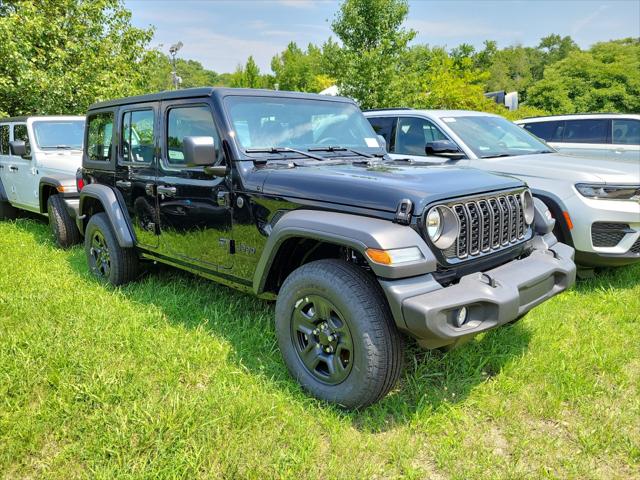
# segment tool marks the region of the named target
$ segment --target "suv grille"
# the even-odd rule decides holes
[[[522,198],[519,192],[514,192],[456,203],[449,204],[460,221],[460,234],[453,246],[443,252],[447,259],[465,259],[501,249],[524,241],[529,229],[525,222]]]
[[[634,243],[631,248],[630,250],[631,252],[636,254],[640,254],[640,238],[638,238]]]

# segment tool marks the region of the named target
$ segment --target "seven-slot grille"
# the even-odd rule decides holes
[[[460,233],[456,242],[453,246],[444,252],[446,257],[462,259],[503,248],[523,240],[527,234],[528,228],[525,222],[522,198],[519,193],[509,193],[476,200],[467,201],[450,205],[460,221]]]

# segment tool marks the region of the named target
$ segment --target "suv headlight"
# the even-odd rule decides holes
[[[589,198],[598,199],[627,200],[640,201],[640,185],[616,185],[594,184],[576,184],[575,186],[579,193],[585,197]]]
[[[426,232],[433,244],[438,248],[443,250],[449,248],[455,241],[459,234],[460,228],[459,219],[452,209],[446,206],[440,206],[432,207],[425,216],[424,221]]]
[[[535,214],[535,209],[534,204],[533,197],[530,190],[525,190],[521,195],[522,199],[522,203],[524,212],[524,218],[527,225],[531,225],[533,223]]]

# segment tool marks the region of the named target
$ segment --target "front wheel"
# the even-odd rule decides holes
[[[85,251],[90,270],[98,279],[116,286],[127,283],[135,279],[140,264],[134,248],[124,248],[119,245],[106,213],[98,213],[91,217],[85,230]]]
[[[68,211],[64,199],[58,195],[51,195],[47,202],[47,210],[50,229],[58,245],[62,248],[68,248],[80,242],[81,238],[77,226]]]
[[[359,408],[367,406],[383,398],[396,384],[402,369],[403,347],[402,339],[391,317],[387,304],[379,287],[369,275],[358,267],[340,260],[320,260],[299,267],[286,280],[280,291],[276,305],[276,329],[279,345],[286,364],[293,377],[309,392],[318,398],[350,408]]]

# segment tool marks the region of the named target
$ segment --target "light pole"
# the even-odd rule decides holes
[[[174,89],[178,89],[180,84],[183,80],[177,75],[176,66],[176,55],[179,50],[183,47],[183,44],[180,40],[178,43],[174,44],[170,47],[169,52],[172,58],[172,82]]]

